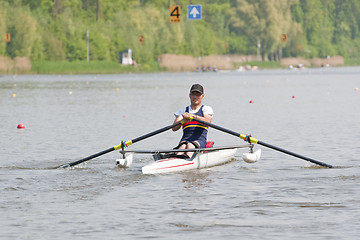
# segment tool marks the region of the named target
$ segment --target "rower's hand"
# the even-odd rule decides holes
[[[190,122],[190,118],[193,117],[191,118],[195,118],[195,116],[196,115],[192,114],[185,112],[183,115],[182,113],[183,119],[185,123]]]

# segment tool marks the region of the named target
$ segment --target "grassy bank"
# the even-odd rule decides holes
[[[157,62],[153,62],[148,64],[139,65],[136,67],[132,66],[128,66],[122,65],[116,62],[106,61],[80,62],[69,62],[61,61],[63,62],[40,61],[33,61],[32,66],[31,73],[34,74],[109,74],[132,73],[138,73],[155,72],[168,71],[164,68],[161,68]],[[242,63],[241,65],[244,66],[247,64],[251,66],[257,66],[261,69],[278,68],[283,68],[279,62],[267,61],[255,61],[251,62]],[[239,66],[234,66],[234,69],[237,69],[240,65],[240,64],[235,64]]]
[[[59,62],[43,61],[33,61],[32,64],[31,73],[36,74],[116,74],[120,73],[141,72],[155,72],[164,71],[164,69],[161,69],[158,63],[154,62],[148,64],[138,65],[136,67],[132,66],[122,65],[116,62],[108,61],[92,61],[88,62],[84,61],[78,62],[69,62],[63,61]]]
[[[116,62],[108,61],[92,61],[88,62],[84,61],[78,62],[69,62],[63,61],[59,62],[45,61],[32,61],[31,64],[31,70],[22,70],[15,67],[11,70],[5,71],[0,69],[0,74],[110,74],[133,73],[138,73],[161,72],[168,71],[164,68],[161,68],[158,62],[156,61],[149,63],[138,65],[136,67],[132,66],[128,66],[122,65]],[[287,67],[282,65],[279,61],[253,61],[247,62],[233,64],[233,69],[237,69],[241,66],[245,66],[247,64],[251,66],[257,66],[261,69],[278,69]],[[360,66],[360,59],[344,59],[344,66]],[[194,70],[196,67],[194,65]]]
[[[346,59],[345,57],[344,62],[344,66],[360,66],[360,59]]]
[[[272,69],[283,68],[285,67],[281,65],[280,61],[253,61],[249,62],[246,62],[240,65],[245,66],[247,64],[251,66],[258,66],[260,70],[261,69]]]

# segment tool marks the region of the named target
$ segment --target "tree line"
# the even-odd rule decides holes
[[[259,53],[262,59],[278,60],[284,57],[295,57],[300,56],[308,58],[340,55],[347,58],[358,58],[360,54],[358,47],[360,43],[360,0],[201,0],[193,1],[159,0],[155,1],[147,0],[0,0],[0,31],[1,35],[0,46],[0,55],[9,57],[26,56],[32,60],[63,61],[86,61],[87,43],[86,33],[89,29],[90,59],[100,61],[105,60],[117,61],[119,52],[131,48],[135,59],[140,63],[154,62],[162,53],[191,55],[196,57],[214,54],[232,54],[253,55]],[[202,20],[187,20],[186,11],[189,3],[202,5]],[[180,5],[180,22],[171,23],[169,19],[169,7],[173,5]]]

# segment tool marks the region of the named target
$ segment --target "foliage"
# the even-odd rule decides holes
[[[6,17],[6,8],[3,6],[6,4],[1,4],[0,2],[0,36],[5,36],[6,32],[7,34]],[[6,51],[6,41],[1,41],[0,39],[0,55],[5,55]]]
[[[280,68],[284,68],[279,61],[252,61],[250,62],[246,62],[241,65],[245,65],[255,66],[259,67],[261,69],[269,69],[274,68],[278,69]]]
[[[261,44],[260,51],[263,59],[278,60],[283,57],[323,57],[337,55],[354,58],[360,57],[359,45],[360,41],[360,1],[356,0],[200,0],[193,4],[201,4],[203,9],[203,18],[199,22],[186,19],[187,2],[162,0],[154,1],[142,0],[0,0],[0,54],[12,57],[25,56],[34,61],[86,61],[87,43],[86,30],[90,31],[90,61],[118,61],[118,53],[131,47],[134,59],[141,64],[154,62],[162,54],[167,53],[191,55],[196,57],[214,54],[256,54],[258,40]],[[177,23],[169,23],[169,5],[181,5],[181,21]],[[7,33],[11,33],[11,43],[6,43],[3,37]],[[281,40],[282,33],[287,35],[286,41]],[[139,41],[139,37],[143,37],[143,41]]]
[[[11,33],[11,40],[7,46],[7,52],[11,57],[22,56],[31,56],[31,52],[34,44],[36,34],[35,36],[37,21],[32,17],[29,9],[25,8],[19,7],[20,8],[8,9],[8,15],[7,13],[8,19],[7,24],[8,32]]]
[[[138,72],[146,72],[150,70],[154,70],[161,71],[159,64],[154,61],[148,64],[140,65],[135,68],[132,66],[125,66],[121,65],[116,62],[112,61],[93,61],[89,62],[83,61],[76,61],[72,62],[66,61],[32,61],[32,69],[33,73],[40,74],[113,74],[117,73]]]

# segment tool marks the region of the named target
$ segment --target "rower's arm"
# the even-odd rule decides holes
[[[210,123],[211,123],[212,119],[212,115],[208,114],[204,114],[204,117],[198,116],[199,115],[194,115],[194,118],[195,122],[197,118],[198,119],[202,121],[204,121]]]
[[[175,124],[179,122],[183,119],[182,115],[181,115],[177,117],[176,117],[174,121],[174,125]],[[172,128],[173,131],[176,131],[180,129],[181,128],[181,124],[179,125],[178,125]]]

